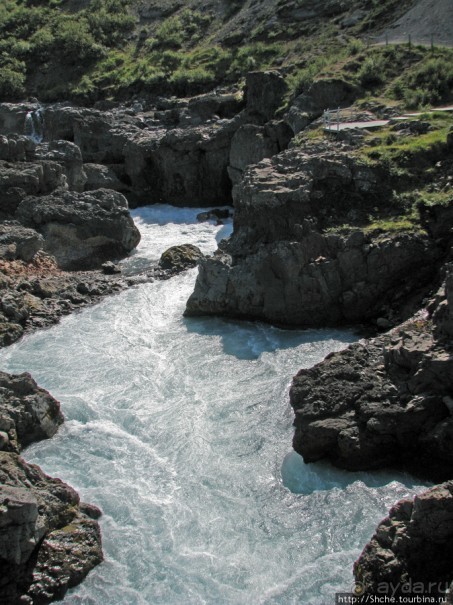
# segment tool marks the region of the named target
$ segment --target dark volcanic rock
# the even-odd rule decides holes
[[[63,140],[57,140],[49,143],[43,143],[37,146],[35,152],[35,158],[43,160],[49,160],[57,162],[64,167],[69,189],[80,192],[83,191],[86,180],[86,175],[83,169],[82,155],[78,146],[71,142]]]
[[[247,112],[253,117],[257,118],[264,123],[273,119],[277,110],[282,107],[285,96],[288,91],[288,85],[282,75],[276,71],[256,71],[247,73],[246,80],[245,96]]]
[[[12,221],[0,224],[0,258],[9,258],[9,260],[18,258],[27,262],[31,261],[37,252],[43,248],[44,244],[44,239],[38,232],[33,229],[24,227],[16,222]]]
[[[20,449],[33,442],[54,435],[63,420],[59,404],[48,392],[38,386],[29,374],[11,375],[0,371],[0,602],[6,605],[15,605],[19,602],[47,603],[63,596],[68,588],[77,584],[103,559],[99,525],[95,520],[97,507],[81,504],[77,493],[59,479],[54,479],[44,474],[37,466],[28,464],[17,455]]]
[[[8,136],[0,135],[0,160],[4,160],[9,162],[20,161],[25,161],[34,158],[36,145],[31,139],[23,135],[12,134]]]
[[[296,414],[293,446],[307,462],[328,458],[336,465],[353,470],[375,468],[393,464],[404,464],[419,472],[423,470],[435,477],[448,477],[451,473],[452,454],[451,449],[453,398],[453,357],[450,330],[452,279],[449,273],[446,288],[439,293],[434,316],[434,327],[427,314],[420,314],[383,336],[353,345],[344,351],[332,354],[314,368],[301,370],[294,379],[290,393],[291,403]]]
[[[27,198],[20,204],[15,217],[24,224],[35,228],[41,232],[45,240],[45,249],[56,258],[59,266],[65,269],[84,269],[98,267],[107,260],[123,257],[139,243],[140,235],[129,214],[127,201],[122,194],[109,190],[100,190],[82,193],[68,192],[56,192],[49,196]]]
[[[25,131],[25,122],[27,113],[31,111],[36,111],[40,106],[36,103],[20,103],[16,104],[10,103],[0,103],[0,134],[6,135],[13,134],[23,134]]]
[[[159,267],[165,270],[168,270],[174,273],[180,272],[188,268],[196,266],[200,259],[203,258],[203,254],[198,247],[191,244],[185,244],[183,245],[174,246],[165,251],[162,255],[159,262]]]
[[[122,192],[126,192],[129,190],[129,186],[125,181],[125,170],[123,165],[113,165],[91,164],[89,163],[84,165],[84,171],[86,175],[86,181],[83,188],[87,191],[105,188]]]
[[[67,589],[78,584],[103,559],[99,524],[81,512],[78,493],[61,481],[45,475],[37,466],[28,464],[16,454],[0,451],[0,522],[2,529],[0,540],[0,601],[6,605],[15,605],[24,594],[31,598],[30,602],[43,604],[63,597]]]
[[[410,500],[401,500],[390,511],[389,516],[379,524],[374,535],[354,565],[354,574],[363,594],[382,594],[386,587],[390,590],[388,596],[397,596],[422,594],[433,599],[444,594],[452,581],[453,535],[453,482],[449,481],[434,487]]]
[[[61,412],[59,403],[45,390],[39,387],[30,375],[26,373],[18,375],[10,375],[4,372],[0,372],[0,431],[7,435],[7,440],[0,449],[17,453],[29,444],[39,440],[51,437],[56,433],[63,420],[63,416]]]
[[[245,170],[249,165],[255,164],[265,158],[269,158],[287,148],[292,135],[289,128],[285,122],[272,121],[263,126],[259,126],[254,124],[246,124],[240,127],[236,132],[231,142],[228,172],[233,185],[239,185]],[[237,197],[233,188],[233,198]]]
[[[202,206],[227,204],[231,203],[231,183],[228,176],[229,152],[232,137],[243,119],[239,117],[232,120],[223,120],[211,125],[183,129],[144,131],[130,139],[124,149],[126,172],[131,182],[131,190],[140,202],[164,202],[176,205],[197,205]]]
[[[20,203],[27,195],[37,195],[46,194],[58,189],[67,189],[67,179],[63,166],[56,162],[50,161],[22,162],[13,162],[0,161],[0,212],[12,216]]]
[[[432,265],[443,252],[434,239],[422,233],[374,234],[352,227],[344,233],[334,230],[337,225],[366,223],[368,215],[377,208],[389,210],[391,195],[386,188],[390,178],[381,169],[362,164],[346,150],[332,144],[287,151],[249,168],[235,192],[234,234],[214,257],[201,262],[195,290],[187,304],[186,315],[218,314],[261,319],[272,322],[294,325],[323,325],[380,317],[382,306],[422,284],[432,276]],[[417,271],[417,284],[412,278]]]
[[[329,78],[315,81],[310,87],[295,99],[285,116],[285,119],[290,126],[295,134],[306,128],[307,125],[320,116],[327,109],[333,110],[342,107],[350,106],[360,93],[360,89],[356,86],[343,80],[336,78]]]

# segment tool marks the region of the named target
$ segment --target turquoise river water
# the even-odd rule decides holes
[[[287,398],[291,379],[299,368],[313,365],[334,349],[340,349],[358,337],[349,330],[286,331],[265,325],[211,318],[183,319],[182,313],[195,281],[196,269],[168,280],[142,284],[62,320],[59,325],[27,337],[0,353],[1,369],[11,372],[28,371],[60,400],[67,421],[54,438],[27,448],[25,458],[77,488],[83,500],[100,505],[105,562],[93,571],[82,585],[70,591],[63,602],[68,605],[265,605],[333,605],[335,592],[351,589],[353,563],[392,502],[420,491],[424,487],[407,475],[392,473],[346,473],[324,464],[306,465],[291,449],[293,415]],[[138,251],[123,263],[131,270],[157,259],[166,248],[177,243],[195,243],[205,252],[213,252],[219,239],[228,235],[231,226],[196,222],[197,209],[178,209],[164,205],[143,208],[132,213],[143,235]]]

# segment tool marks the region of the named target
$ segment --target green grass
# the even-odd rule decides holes
[[[384,130],[381,136],[381,143],[378,145],[366,146],[360,150],[359,154],[373,160],[382,161],[402,166],[421,155],[432,154],[436,152],[442,153],[446,146],[446,140],[451,122],[450,124],[439,127],[425,134],[420,135],[398,136],[388,129]],[[445,117],[445,122],[449,119]]]
[[[139,20],[141,0],[90,0],[83,9],[73,12],[66,11],[66,0],[3,0],[0,4],[0,100],[16,100],[29,93],[47,100],[71,97],[84,101],[143,92],[184,95],[197,93],[221,85],[239,84],[249,70],[283,67],[289,84],[288,102],[296,95],[305,92],[316,79],[332,77],[342,78],[359,86],[363,99],[370,95],[411,107],[420,107],[453,99],[453,51],[448,49],[425,49],[406,45],[369,48],[360,37],[364,32],[391,19],[406,6],[409,0],[370,0],[368,14],[364,21],[349,30],[341,30],[338,19],[319,18],[314,21],[279,22],[278,14],[285,2],[279,2],[276,19],[270,19],[266,11],[258,15],[246,35],[228,21],[250,5],[242,0],[233,0],[216,12],[215,4],[208,10],[196,10],[195,4],[180,8],[174,3],[164,2],[162,8],[168,17]],[[230,39],[218,35],[223,29],[228,29]]]

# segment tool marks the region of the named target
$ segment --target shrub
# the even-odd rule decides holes
[[[215,77],[213,73],[208,71],[201,67],[190,69],[181,68],[175,71],[171,77],[169,82],[178,94],[192,94],[197,92],[209,85],[213,85],[215,82]]]
[[[29,39],[31,47],[31,51],[40,59],[45,59],[52,53],[55,42],[55,38],[50,28],[48,27],[42,27],[35,32]]]
[[[93,10],[93,6],[90,7],[90,11],[87,14],[87,20],[91,34],[93,35],[96,41],[111,47],[119,45],[124,40],[125,36],[133,30],[135,25],[135,18],[131,15],[127,14],[124,9],[119,6],[116,12],[115,7],[110,4],[110,6],[101,6],[98,10]]]
[[[362,52],[365,47],[365,46],[364,42],[360,39],[354,38],[349,43],[347,49],[347,53],[350,55],[354,56]]]
[[[180,18],[176,16],[174,16],[165,20],[159,27],[156,32],[155,36],[158,46],[162,48],[169,48],[176,49],[181,47],[184,39],[183,27]]]
[[[384,63],[381,57],[367,57],[360,68],[357,75],[361,85],[365,88],[373,87],[383,83],[384,79]]]
[[[103,53],[102,48],[96,41],[90,31],[87,22],[84,20],[65,19],[60,21],[55,36],[55,46],[62,52],[66,59],[73,63],[84,61],[89,61],[101,57]]]
[[[25,91],[25,73],[17,71],[8,66],[6,67],[0,68],[0,100],[14,100],[22,96]]]
[[[449,100],[453,92],[453,62],[447,58],[438,57],[430,59],[425,62],[408,75],[406,79],[406,86],[418,94],[416,96],[420,98],[421,104],[436,103]],[[415,102],[415,98],[409,94],[409,99],[412,103]]]

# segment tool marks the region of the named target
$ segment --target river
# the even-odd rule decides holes
[[[327,353],[357,339],[357,335],[347,330],[283,330],[262,324],[211,318],[182,318],[182,312],[197,275],[194,269],[171,279],[140,285],[64,319],[59,325],[30,335],[1,352],[1,368],[8,372],[30,371],[36,380],[61,401],[66,422],[55,437],[27,448],[25,458],[77,488],[83,500],[100,505],[105,562],[95,569],[82,584],[67,594],[64,604],[105,605],[183,605],[334,604],[335,591],[348,591],[352,585],[352,564],[392,502],[420,491],[423,486],[407,475],[387,472],[347,473],[323,464],[307,465],[291,450],[292,416],[288,396],[290,381],[298,369],[319,362]],[[165,249],[174,244],[193,243],[210,253],[232,227],[196,222],[197,209],[178,209],[163,205],[139,209],[132,213],[142,234],[142,243],[125,265],[130,272],[158,258]]]

